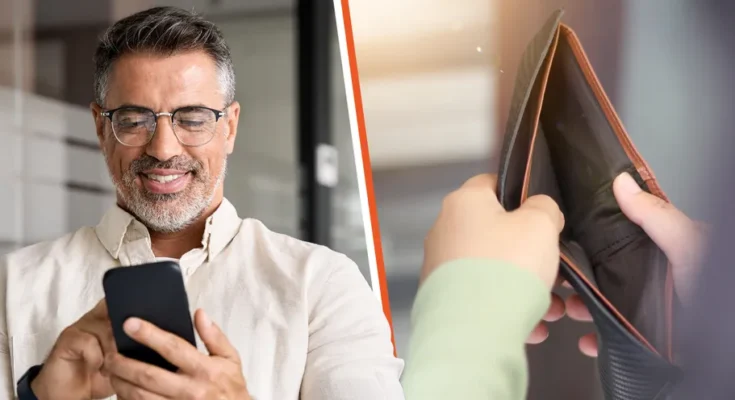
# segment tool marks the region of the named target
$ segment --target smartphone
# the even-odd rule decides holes
[[[107,271],[103,278],[103,286],[114,338],[119,353],[127,357],[151,364],[176,373],[178,369],[155,351],[129,337],[123,330],[123,324],[129,317],[136,317],[149,322],[163,330],[177,335],[196,347],[194,330],[182,273],[178,264],[171,261],[158,262],[134,266],[118,267]]]

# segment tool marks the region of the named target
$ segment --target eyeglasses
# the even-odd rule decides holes
[[[152,139],[155,133],[158,118],[162,116],[170,116],[174,134],[182,145],[192,147],[201,146],[210,142],[214,136],[218,120],[226,114],[224,111],[198,106],[183,107],[172,112],[164,112],[156,113],[152,110],[140,107],[127,106],[102,112],[101,115],[110,119],[113,133],[118,142],[125,146],[136,147],[146,146]]]

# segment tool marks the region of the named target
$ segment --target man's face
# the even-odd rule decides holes
[[[113,181],[117,190],[118,202],[137,217],[152,230],[159,232],[173,232],[181,230],[200,216],[213,204],[222,199],[227,156],[233,151],[240,105],[233,103],[227,110],[215,63],[206,53],[197,51],[168,56],[145,54],[126,54],[116,61],[109,78],[108,90],[104,105],[92,105],[98,136]],[[174,130],[182,137],[183,122],[174,127],[170,116],[159,116],[152,139],[146,146],[124,146],[114,136],[111,120],[99,114],[104,110],[113,110],[125,106],[133,106],[151,110],[156,113],[171,112],[185,107],[202,106],[217,110],[225,111],[226,115],[215,122],[212,139],[206,144],[194,147],[181,145]],[[118,137],[122,137],[117,127]]]

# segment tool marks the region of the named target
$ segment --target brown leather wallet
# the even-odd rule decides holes
[[[560,22],[564,10],[557,10],[528,46],[523,56],[516,82],[501,155],[498,183],[498,197],[507,210],[515,209],[531,195],[547,194],[559,204],[566,221],[560,240],[560,273],[581,296],[593,316],[599,347],[598,368],[603,391],[607,400],[649,400],[666,398],[680,377],[679,369],[673,364],[672,336],[674,297],[670,264],[664,254],[642,229],[626,218],[619,208],[612,191],[612,182],[620,173],[629,172],[644,190],[668,201],[649,167],[635,148],[599,82],[574,32]]]

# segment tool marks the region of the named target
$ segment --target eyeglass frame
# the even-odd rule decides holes
[[[110,120],[111,128],[113,135],[120,144],[127,147],[143,147],[149,145],[155,135],[158,122],[158,119],[162,116],[169,116],[173,127],[174,125],[175,127],[174,116],[179,110],[190,108],[199,108],[208,110],[214,112],[215,116],[215,125],[219,120],[227,115],[226,109],[230,106],[226,106],[224,110],[219,110],[204,106],[198,105],[189,105],[177,108],[171,112],[161,112],[157,113],[153,110],[146,107],[131,105],[124,105],[111,110],[104,110],[100,112],[100,115]],[[113,126],[113,122],[112,118],[114,113],[125,109],[136,109],[151,112],[154,116],[154,127],[153,131],[149,133],[149,138],[143,145],[131,145],[124,143],[118,138]],[[201,144],[195,145],[184,144],[174,130],[173,132],[178,141],[182,146],[189,147],[201,147],[211,142],[215,135],[214,131],[209,140]]]

